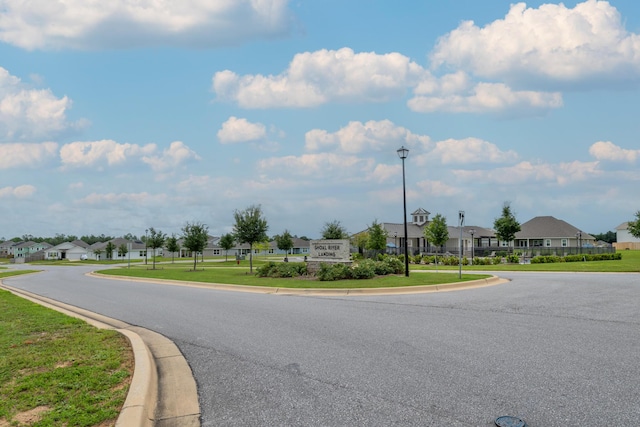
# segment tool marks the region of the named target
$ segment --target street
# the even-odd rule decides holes
[[[452,292],[391,296],[340,297],[283,296],[234,292],[95,278],[83,275],[96,266],[79,265],[71,267],[43,266],[43,273],[4,279],[7,284],[159,332],[175,342],[188,360],[198,384],[203,426],[384,426],[492,426],[497,416],[512,415],[523,419],[530,426],[636,425],[640,412],[640,274],[500,273],[512,282],[496,286]]]

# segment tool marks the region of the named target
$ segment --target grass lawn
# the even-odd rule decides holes
[[[96,329],[83,322],[0,290],[0,426],[113,426],[127,395],[133,366],[133,356],[126,338],[114,331]]]
[[[543,264],[509,264],[493,265],[463,266],[463,270],[500,271],[548,271],[559,272],[563,271],[568,272],[640,272],[640,251],[620,251],[622,254],[622,260],[617,260],[582,262],[567,262]],[[435,266],[429,265],[418,265],[410,264],[410,269],[423,270],[435,270]],[[438,266],[438,270],[458,270],[459,266]]]
[[[0,279],[12,276],[13,276],[32,273],[37,272],[37,270],[10,270],[6,271],[0,271]]]
[[[239,267],[235,261],[221,262],[206,262],[198,263],[196,272],[191,270],[193,264],[160,264],[155,271],[149,265],[98,271],[102,274],[133,277],[152,278],[210,283],[289,288],[331,288],[335,289],[354,288],[373,288],[444,284],[485,278],[489,275],[464,274],[460,280],[457,274],[446,273],[412,274],[409,278],[402,276],[386,276],[368,280],[352,280],[330,281],[325,282],[306,279],[291,279],[261,278],[249,273],[248,261],[241,261]],[[264,265],[264,261],[254,261],[254,272],[256,265]]]

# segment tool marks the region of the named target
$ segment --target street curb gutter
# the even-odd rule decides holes
[[[134,372],[127,397],[116,423],[116,427],[170,427],[177,426],[200,427],[200,411],[195,380],[188,364],[175,344],[167,338],[155,332],[73,306],[4,284],[0,280],[0,287],[16,295],[69,316],[81,319],[97,328],[114,330],[122,334],[129,340],[134,356]]]

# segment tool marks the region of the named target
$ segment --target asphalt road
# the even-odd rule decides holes
[[[190,364],[197,381],[204,426],[492,426],[497,416],[510,415],[522,418],[530,426],[608,426],[637,425],[640,417],[640,274],[501,273],[514,281],[507,284],[470,290],[416,295],[352,297],[283,296],[243,293],[90,278],[83,275],[90,267],[46,267],[46,273],[4,279],[7,284],[157,331],[174,340]]]

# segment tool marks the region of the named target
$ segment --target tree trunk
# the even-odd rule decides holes
[[[194,266],[193,271],[196,271],[197,255],[197,254],[194,250]]]
[[[252,248],[252,244],[250,242],[250,273],[252,273],[252,256],[253,252]]]

